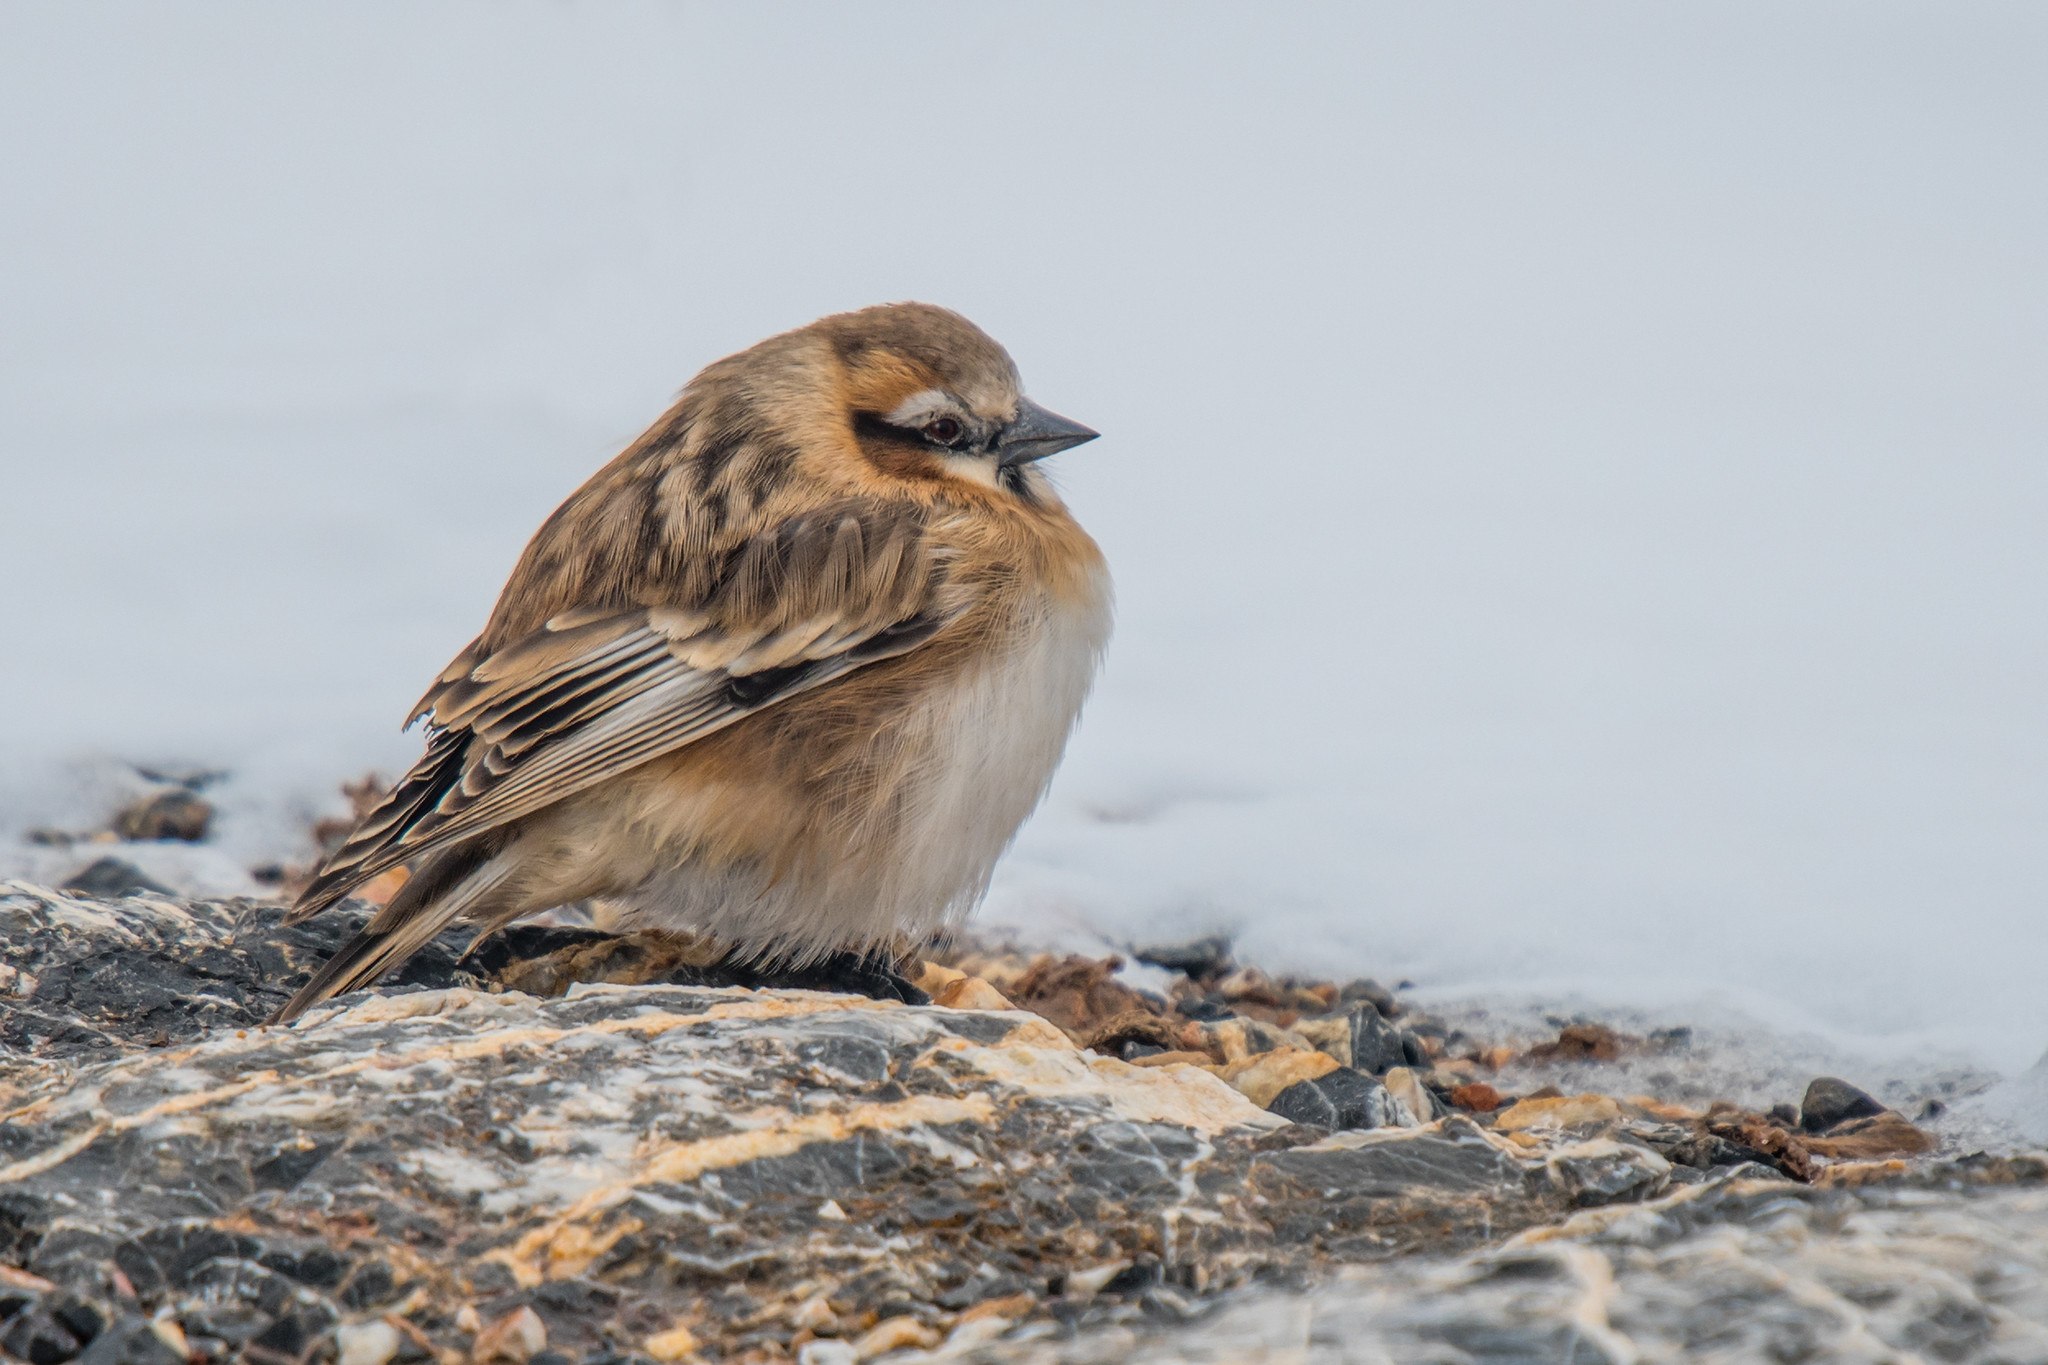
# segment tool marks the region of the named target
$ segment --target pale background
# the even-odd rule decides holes
[[[1113,560],[1122,612],[1108,671],[1052,799],[1001,875],[991,917],[1132,938],[1231,927],[1268,964],[1414,978],[1426,990],[1633,1002],[1677,1018],[1710,1006],[1873,1049],[2022,1066],[2047,1045],[2048,471],[2048,10],[2021,4],[1188,5],[102,4],[0,5],[0,626],[0,821],[12,832],[91,805],[96,757],[230,766],[216,881],[286,840],[340,778],[414,754],[394,727],[430,676],[473,632],[525,536],[707,360],[827,311],[905,297],[959,307],[1012,348],[1036,397],[1106,433],[1055,464],[1072,503]]]

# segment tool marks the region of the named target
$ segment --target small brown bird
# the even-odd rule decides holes
[[[658,422],[554,511],[523,553],[482,632],[440,675],[407,721],[428,721],[427,752],[325,863],[289,916],[303,921],[391,867],[412,867],[403,889],[283,1007],[281,1021],[334,994],[371,983],[457,920],[479,925],[478,940],[520,917],[586,898],[608,906],[610,927],[700,931],[731,947],[735,960],[792,967],[876,950],[899,934],[922,936],[969,912],[986,891],[996,860],[1044,793],[1091,682],[1110,627],[1110,586],[1102,554],[1055,494],[1035,462],[1098,435],[1025,399],[1009,354],[965,318],[935,306],[899,303],[826,318],[708,366]]]

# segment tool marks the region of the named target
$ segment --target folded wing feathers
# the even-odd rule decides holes
[[[432,726],[427,753],[329,860],[293,910],[294,921],[319,912],[385,869],[524,816],[774,703],[863,665],[914,648],[957,613],[944,604],[941,565],[924,547],[913,523],[899,516],[871,525],[849,512],[797,518],[740,546],[718,590],[698,608],[660,606],[625,612],[568,611],[486,658],[475,642],[448,667],[414,713]]]

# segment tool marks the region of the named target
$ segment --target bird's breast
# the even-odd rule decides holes
[[[962,913],[980,898],[998,858],[1046,791],[1093,680],[1109,633],[1111,613],[1107,576],[1098,569],[1082,591],[1039,591],[1015,607],[975,664],[928,690],[905,752],[919,769],[909,784],[915,793],[897,831],[899,867],[922,869],[922,886],[905,898],[905,908],[934,925],[948,913]]]
[[[642,772],[629,802],[644,856],[611,865],[623,876],[605,895],[621,899],[633,921],[705,929],[748,948],[794,956],[932,932],[977,904],[1001,854],[1043,796],[1091,685],[1111,626],[1110,583],[1098,557],[1073,574],[1013,579],[930,644],[779,704]]]

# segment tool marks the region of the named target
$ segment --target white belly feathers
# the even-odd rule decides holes
[[[970,912],[986,892],[997,861],[1046,791],[1095,674],[1111,625],[1110,589],[1106,573],[1099,572],[1085,600],[1041,598],[1036,610],[1019,616],[1008,648],[990,653],[986,665],[927,695],[894,738],[908,772],[900,815],[853,859],[831,858],[815,869],[768,879],[750,867],[711,867],[689,858],[644,885],[604,918],[609,927],[647,926],[706,931],[745,950],[799,961],[854,944],[880,945],[898,933],[919,938]]]

